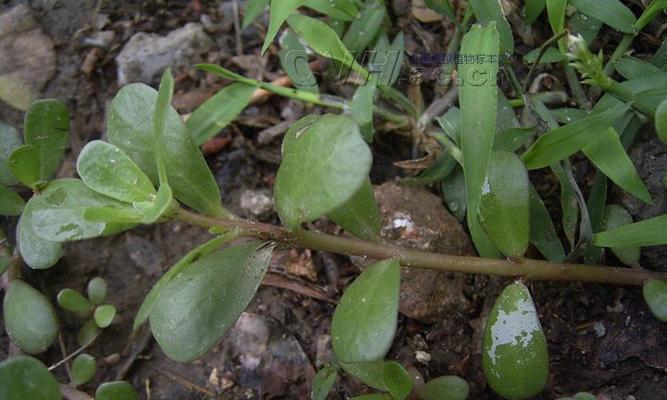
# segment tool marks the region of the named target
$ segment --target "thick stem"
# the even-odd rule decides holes
[[[519,277],[530,280],[576,281],[624,285],[641,285],[649,279],[667,280],[667,274],[634,269],[561,263],[529,259],[522,259],[514,261],[462,256],[455,256],[410,249],[386,243],[378,243],[309,231],[301,230],[290,232],[278,226],[245,220],[222,220],[179,209],[176,217],[183,221],[206,228],[219,227],[226,229],[238,229],[245,235],[263,240],[275,241],[290,247],[298,247],[377,259],[397,258],[403,266],[417,268],[454,272],[512,277]]]

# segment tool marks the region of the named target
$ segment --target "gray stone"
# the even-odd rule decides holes
[[[117,77],[120,86],[130,82],[138,81],[150,83],[159,77],[167,67],[171,67],[175,71],[184,68],[190,68],[202,54],[208,51],[211,47],[212,42],[210,38],[204,31],[200,23],[188,23],[184,27],[171,31],[167,36],[160,36],[156,34],[140,32],[133,35],[116,58],[118,68]]]
[[[250,216],[258,217],[273,210],[273,200],[268,190],[252,190],[248,189],[241,194],[240,201],[241,209]]]
[[[45,84],[54,76],[56,69],[56,58],[52,40],[47,36],[43,34],[42,29],[34,19],[28,6],[21,4],[10,9],[0,15],[0,61],[0,98],[16,109],[26,110],[32,101],[37,100]]]
[[[402,246],[452,255],[474,255],[474,249],[465,231],[456,218],[449,214],[444,207],[440,198],[426,189],[399,185],[393,182],[389,182],[375,188],[375,194],[382,216],[382,237]],[[463,295],[467,285],[465,275],[412,268],[403,268],[401,274],[401,289],[399,311],[408,317],[430,323],[434,323],[446,316],[463,312],[470,307],[470,303]]]

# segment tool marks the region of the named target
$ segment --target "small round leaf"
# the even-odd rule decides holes
[[[26,353],[33,354],[38,354],[47,350],[55,340],[58,330],[58,324],[55,312],[49,300],[40,292],[21,280],[14,280],[4,298],[3,309],[5,326],[13,342]]]
[[[67,288],[60,291],[57,296],[57,301],[60,306],[64,309],[77,314],[84,316],[89,315],[92,310],[92,306],[90,302],[83,295],[77,291],[69,288]]]
[[[77,356],[74,360],[71,367],[71,383],[76,386],[78,385],[82,385],[90,381],[94,376],[96,372],[96,361],[94,357],[90,355],[84,353]]]
[[[667,322],[667,282],[656,280],[648,280],[643,287],[643,295],[645,300],[651,311],[658,320],[665,322]]]
[[[634,222],[632,216],[626,209],[619,205],[615,204],[610,204],[605,208],[604,227],[603,231],[609,231]],[[641,255],[641,247],[610,247],[611,250],[616,257],[624,264],[630,266],[638,266]]]
[[[106,299],[108,290],[106,281],[100,277],[95,277],[88,283],[87,288],[87,294],[89,299],[92,304],[99,305],[103,303]]]
[[[106,304],[107,305],[101,305],[97,307],[94,312],[94,320],[98,327],[102,328],[106,328],[112,323],[114,318],[116,314],[116,310],[114,306]]]
[[[0,399],[7,400],[58,400],[62,399],[58,383],[55,378],[41,362],[33,357],[25,356],[17,356],[0,363]]]
[[[413,380],[403,366],[396,362],[389,362],[384,365],[383,373],[384,383],[387,389],[394,399],[402,400],[406,398],[411,392],[414,385]]]
[[[97,389],[95,395],[95,400],[138,400],[138,395],[135,389],[128,382],[122,381],[115,381],[113,382],[107,382],[100,385]]]
[[[398,261],[393,259],[379,262],[365,269],[346,290],[336,308],[331,325],[332,344],[335,355],[340,360],[346,363],[361,363],[381,360],[389,350],[396,331],[400,280],[400,267]]]
[[[99,328],[93,319],[91,319],[84,324],[80,329],[77,335],[77,341],[80,346],[84,346],[88,344],[99,332]]]
[[[469,385],[467,381],[457,376],[441,376],[426,383],[419,392],[420,399],[425,400],[467,400],[469,393]]]
[[[483,361],[484,372],[487,380],[492,389],[501,396],[509,400],[523,400],[531,397],[544,390],[549,374],[549,359],[546,339],[542,331],[535,307],[529,292],[525,285],[518,281],[506,287],[496,301],[490,313],[486,323],[484,338]]]

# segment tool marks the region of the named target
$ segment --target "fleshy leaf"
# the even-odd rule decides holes
[[[92,306],[88,299],[86,298],[79,292],[69,288],[67,288],[60,291],[57,296],[57,301],[60,306],[64,309],[77,314],[82,315],[88,315],[92,310]]]
[[[156,340],[167,356],[176,361],[191,361],[201,356],[217,342],[227,330],[231,328],[254,295],[268,267],[272,250],[271,246],[261,245],[258,241],[245,244],[214,252],[204,257],[174,278],[162,292],[149,317],[151,329]]]
[[[347,231],[360,238],[368,240],[378,240],[380,232],[380,217],[372,186],[370,180],[367,181],[353,197],[341,206],[328,214],[328,217]]]
[[[139,397],[135,389],[128,382],[122,381],[116,381],[112,382],[105,382],[98,387],[95,393],[95,400],[138,400]]]
[[[71,370],[71,383],[76,386],[78,385],[82,385],[90,381],[94,376],[96,372],[96,362],[95,358],[88,354],[83,353],[77,356],[72,363]]]
[[[633,219],[630,213],[626,209],[619,205],[615,204],[610,204],[606,207],[604,219],[604,230],[610,230],[633,223]],[[641,247],[625,247],[612,247],[611,249],[615,256],[625,265],[638,267],[641,254]]]
[[[45,352],[56,339],[58,332],[58,321],[54,310],[48,299],[41,292],[19,279],[13,281],[4,298],[3,305],[3,312],[5,327],[11,339],[20,349],[29,354],[39,354]]]
[[[569,0],[569,4],[573,6],[579,11],[591,17],[601,21],[611,27],[623,33],[635,33],[636,30],[635,25],[636,19],[631,10],[618,0]]]
[[[457,376],[442,376],[428,381],[419,391],[419,398],[423,400],[464,400],[468,399],[469,391],[469,385],[467,381]]]
[[[311,392],[311,400],[326,400],[327,397],[334,385],[338,375],[337,371],[333,368],[328,366],[319,370],[313,380]]]
[[[667,322],[667,282],[656,280],[648,280],[643,287],[643,294],[645,301],[656,318],[663,322]]]
[[[54,99],[42,99],[32,103],[26,113],[24,124],[24,140],[25,144],[33,146],[37,151],[39,155],[39,179],[46,182],[58,169],[63,158],[68,141],[69,131],[69,113],[65,104],[58,100]]]
[[[651,246],[667,244],[667,215],[662,215],[657,217],[652,218],[626,225],[607,231],[596,233],[593,237],[593,244],[597,246],[606,247],[626,247]]]
[[[9,216],[15,216],[20,215],[22,211],[25,206],[25,202],[22,197],[13,191],[2,184],[0,184],[0,216],[4,215]]]
[[[345,291],[335,311],[331,325],[332,346],[337,359],[347,363],[361,363],[381,360],[389,350],[395,334],[397,325],[400,276],[400,268],[397,260],[386,260],[377,263],[365,269]]]
[[[18,356],[9,358],[0,364],[0,398],[4,400],[62,400],[59,385],[55,378],[39,360],[29,356]]]
[[[112,323],[114,318],[116,314],[116,310],[114,306],[106,304],[107,305],[101,305],[97,307],[94,312],[94,320],[99,328],[107,328]]]
[[[40,155],[38,151],[34,146],[28,145],[22,145],[14,150],[9,157],[8,161],[10,170],[15,179],[27,186],[36,190],[43,182],[40,178]]]

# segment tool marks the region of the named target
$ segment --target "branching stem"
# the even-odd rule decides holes
[[[378,259],[396,258],[406,267],[475,274],[514,277],[519,277],[529,280],[575,281],[622,285],[641,285],[649,279],[667,280],[667,274],[658,273],[639,269],[635,269],[560,263],[531,259],[509,260],[488,259],[476,257],[448,255],[405,248],[387,243],[379,243],[303,230],[291,232],[279,226],[261,223],[243,219],[227,220],[201,215],[182,209],[177,209],[176,218],[191,224],[207,228],[216,227],[227,229],[238,229],[241,236],[252,237],[257,239],[278,242],[281,246],[303,248]]]

